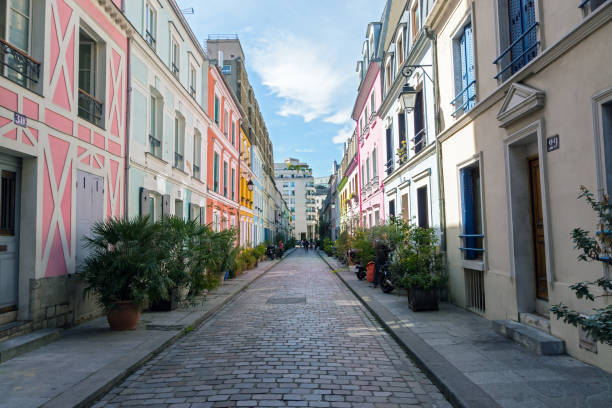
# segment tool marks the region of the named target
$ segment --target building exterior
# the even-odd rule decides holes
[[[360,196],[361,198],[360,179],[359,152],[359,141],[356,130],[353,135],[345,145],[344,155],[340,165],[339,173],[340,177],[337,189],[338,193],[340,231],[354,232],[356,228],[360,226],[361,218]]]
[[[233,92],[226,82],[219,66],[210,64],[208,78],[208,114],[212,121],[207,133],[207,181],[209,197],[206,216],[216,231],[238,227],[240,194],[239,189],[239,175],[240,121],[242,117],[241,109],[236,102],[236,98]]]
[[[397,216],[409,220],[420,227],[433,228],[440,232],[441,218],[438,159],[438,146],[436,141],[435,102],[433,56],[433,38],[427,28],[426,22],[434,4],[439,6],[441,2],[422,2],[414,1],[394,1],[388,3],[389,15],[382,40],[385,50],[383,60],[383,100],[378,114],[383,118],[386,145],[385,166],[383,180],[385,188],[386,218]],[[416,92],[414,106],[405,106],[401,95],[406,84]]]
[[[253,240],[254,226],[254,182],[255,176],[252,167],[252,147],[241,126],[240,131],[240,219],[239,230],[240,238],[239,242],[242,247],[253,247],[254,239]]]
[[[385,147],[383,124],[378,112],[381,102],[381,59],[382,55],[381,34],[382,22],[369,23],[366,34],[366,39],[363,44],[363,60],[358,62],[357,69],[360,80],[357,98],[353,108],[352,117],[356,122],[359,147],[358,152],[360,172],[360,190],[361,194],[359,198],[362,225],[369,228],[383,222],[385,218],[385,204],[383,189],[384,162],[382,158]]]
[[[130,84],[128,193],[127,210],[128,217],[148,216],[155,222],[165,215],[173,215],[185,218],[197,219],[202,223],[212,222],[206,215],[208,193],[206,188],[208,132],[213,123],[207,114],[209,65],[205,54],[174,1],[163,1],[157,2],[126,2],[125,14],[136,31],[130,40]]]
[[[598,195],[610,192],[611,169],[608,145],[612,142],[612,83],[609,69],[612,59],[608,41],[612,36],[612,1],[560,2],[549,0],[508,2],[509,9],[500,3],[483,0],[474,2],[460,1],[445,2],[428,20],[438,39],[437,52],[440,98],[440,138],[443,164],[448,263],[451,301],[492,319],[508,319],[524,322],[537,322],[541,328],[564,340],[567,353],[590,363],[612,371],[612,349],[606,345],[593,343],[575,328],[550,317],[549,306],[562,302],[587,314],[592,307],[603,307],[605,300],[597,297],[595,304],[578,302],[568,286],[578,281],[592,281],[607,274],[607,265],[579,262],[569,235],[574,227],[596,230],[594,213],[584,201],[575,199],[582,184]]]
[[[0,249],[0,324],[17,320],[29,321],[30,329],[71,325],[99,312],[93,301],[80,296],[82,288],[77,279],[71,279],[86,255],[81,238],[95,221],[124,216],[124,175],[126,140],[126,109],[128,73],[128,43],[131,27],[120,11],[121,1],[65,0],[48,0],[31,2],[15,1],[0,14],[3,40],[0,48],[3,62],[0,73]]]
[[[256,246],[265,242],[264,237],[264,192],[263,187],[265,174],[264,174],[262,162],[262,156],[257,144],[252,147],[252,157],[253,185],[253,244]]]
[[[294,237],[299,240],[304,239],[311,240],[315,238],[315,227],[317,222],[316,213],[316,205],[314,197],[315,192],[314,181],[310,167],[305,163],[300,162],[298,159],[288,158],[282,163],[275,163],[275,176],[281,191],[282,197],[286,202],[292,214],[293,222]]]

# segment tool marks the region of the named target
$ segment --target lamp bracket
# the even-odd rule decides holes
[[[427,67],[432,67],[432,65],[430,64],[425,64],[423,65],[406,65],[402,67],[401,72],[404,77],[408,78],[412,76],[417,69],[421,69],[421,70],[426,77],[433,83],[432,79],[429,75],[424,68]]]

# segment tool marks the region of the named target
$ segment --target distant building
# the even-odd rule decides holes
[[[306,239],[311,240],[315,238],[315,227],[317,222],[314,179],[312,176],[312,171],[308,164],[300,162],[298,159],[288,158],[282,163],[275,163],[274,167],[275,173],[275,179],[282,195],[282,198],[286,201],[292,216],[293,225],[293,233],[296,239]]]

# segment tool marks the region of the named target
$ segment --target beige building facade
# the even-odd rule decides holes
[[[442,168],[447,260],[451,301],[489,318],[520,321],[537,326],[563,340],[568,354],[612,372],[612,348],[601,343],[593,343],[575,328],[555,319],[549,312],[550,306],[561,303],[587,314],[594,307],[604,307],[609,300],[600,297],[593,303],[577,300],[569,286],[578,281],[592,281],[610,274],[606,265],[579,262],[569,234],[576,226],[592,231],[596,229],[596,217],[586,202],[577,199],[581,184],[599,194],[610,193],[608,185],[612,185],[612,50],[612,1],[571,1],[541,0],[509,2],[505,0],[452,0],[438,3],[425,23],[436,36],[434,63],[437,78],[439,139]]]

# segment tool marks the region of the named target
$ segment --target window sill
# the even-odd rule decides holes
[[[168,162],[157,156],[147,151],[146,153],[145,151],[145,158],[149,159],[149,158],[160,163],[160,164],[167,165],[168,163]]]
[[[485,271],[485,267],[484,262],[483,260],[469,260],[463,259],[462,262],[462,266],[464,269],[468,269],[481,271]]]
[[[185,176],[189,176],[189,174],[184,171],[184,170],[177,167],[174,167],[173,165],[172,169],[173,173],[175,171],[180,173],[181,174]]]

